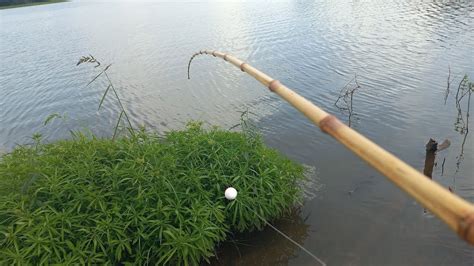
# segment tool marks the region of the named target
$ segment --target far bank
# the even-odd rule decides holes
[[[55,0],[35,1],[26,1],[4,0],[0,0],[0,10],[3,9],[15,8],[22,7],[39,5],[50,4],[64,2],[66,2],[66,0]]]

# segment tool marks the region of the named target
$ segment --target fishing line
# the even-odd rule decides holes
[[[313,258],[321,265],[326,266],[326,263],[319,258],[294,240],[290,237],[284,233],[268,222],[254,211],[254,215],[255,214],[271,228],[281,235],[304,251]]]
[[[250,210],[260,219],[265,222],[266,226],[267,225],[282,236],[288,240],[308,254],[310,256],[316,260],[320,265],[325,266],[326,266],[326,263],[324,262],[319,258],[300,244],[287,235],[271,224],[262,217],[255,211],[244,204],[242,205],[244,205]],[[231,201],[236,199],[238,194],[237,190],[236,189],[232,187],[228,187],[225,191],[224,196],[225,194],[225,198]]]

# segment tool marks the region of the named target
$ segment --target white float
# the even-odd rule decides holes
[[[225,191],[225,198],[229,200],[233,200],[237,197],[237,193],[238,193],[236,189],[232,187],[228,187]]]

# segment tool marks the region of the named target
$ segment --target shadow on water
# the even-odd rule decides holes
[[[210,265],[287,265],[290,259],[294,258],[299,252],[299,248],[289,241],[276,233],[270,228],[266,226],[265,230],[242,234],[237,234],[233,236],[232,240],[224,242],[217,251],[216,257],[212,259]],[[310,225],[306,223],[306,218],[302,216],[301,208],[294,208],[284,217],[273,222],[274,226],[298,243],[303,243],[309,234]]]

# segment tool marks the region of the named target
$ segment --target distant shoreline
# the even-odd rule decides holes
[[[31,6],[49,4],[58,3],[62,2],[66,2],[68,0],[46,0],[48,1],[39,2],[35,2],[18,4],[4,5],[0,5],[0,10],[5,9],[15,8]]]

